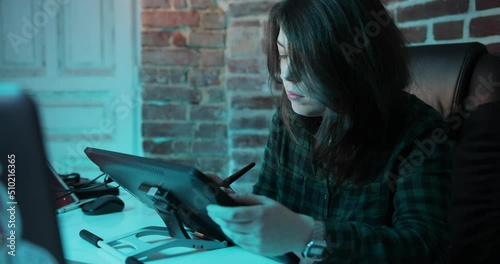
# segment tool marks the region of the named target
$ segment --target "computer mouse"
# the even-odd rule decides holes
[[[124,202],[118,197],[114,195],[104,195],[82,206],[82,212],[87,215],[99,215],[113,213],[122,211],[124,207]]]

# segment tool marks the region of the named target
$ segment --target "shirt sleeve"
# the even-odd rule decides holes
[[[282,138],[281,130],[283,126],[281,125],[281,121],[279,117],[279,108],[273,116],[269,134],[267,140],[264,153],[263,163],[256,183],[253,187],[253,193],[259,195],[263,195],[268,197],[276,201],[277,195],[277,184],[276,186],[277,174],[276,169],[278,165],[278,158],[277,156],[280,151],[280,146]]]
[[[351,222],[325,221],[326,239],[328,246],[327,252],[329,259],[323,263],[447,263],[449,258],[449,243],[448,214],[450,206],[450,181],[451,173],[450,146],[447,141],[439,143],[433,140],[435,135],[434,131],[428,132],[408,145],[410,153],[407,159],[413,166],[403,174],[401,170],[394,182],[395,190],[393,199],[394,213],[392,217],[392,226],[377,226],[359,222]],[[425,153],[421,147],[425,139],[427,144]],[[416,159],[420,152],[425,154],[423,159]],[[429,144],[433,144],[433,150]]]

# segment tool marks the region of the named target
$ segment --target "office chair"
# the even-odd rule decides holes
[[[410,47],[411,69],[415,80],[408,90],[440,112],[450,126],[449,139],[454,147],[452,152],[453,168],[451,191],[450,229],[452,242],[451,249],[451,263],[496,263],[500,258],[500,56],[488,52],[483,44],[475,42],[471,43],[430,45]]]

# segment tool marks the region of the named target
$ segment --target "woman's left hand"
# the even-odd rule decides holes
[[[296,213],[290,210],[283,205],[267,197],[257,195],[250,194],[246,195],[230,195],[233,199],[242,204],[247,204],[247,206],[229,207],[225,207],[217,205],[211,205],[207,206],[208,215],[219,225],[224,233],[236,244],[250,251],[263,255],[272,256],[281,255],[290,252],[301,252],[309,241],[311,236],[314,219],[308,216]]]

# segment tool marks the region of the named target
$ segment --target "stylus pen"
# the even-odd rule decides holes
[[[60,214],[70,211],[80,208],[86,204],[94,200],[95,199],[88,199],[90,200],[81,201],[80,203],[69,205],[65,207],[61,208],[57,210],[57,213]]]
[[[220,184],[221,188],[222,187],[228,188],[231,184],[237,180],[252,168],[255,166],[255,162],[253,162],[251,163],[240,170],[236,172],[222,181]]]
[[[83,229],[82,229],[79,234],[81,238],[98,248],[101,248],[115,257],[122,261],[122,263],[131,264],[143,264],[143,262],[136,259],[136,258],[132,257],[128,257],[124,255],[113,247],[104,242],[103,243],[103,239],[94,234],[87,230]]]

